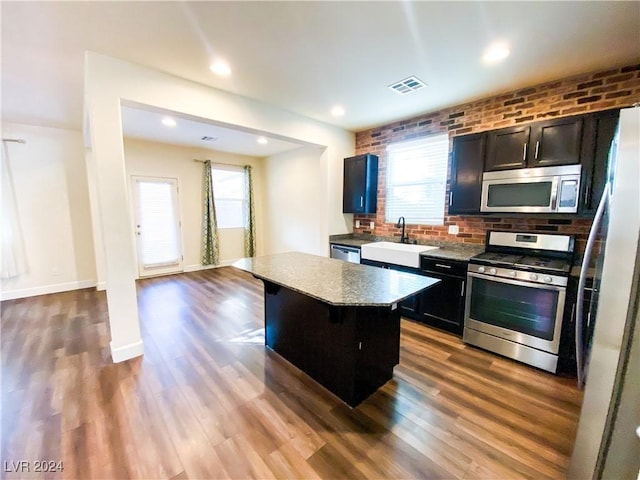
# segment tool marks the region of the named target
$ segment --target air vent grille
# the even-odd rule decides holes
[[[200,138],[202,139],[200,140],[210,142],[214,142],[218,140],[218,137],[204,136]]]
[[[390,85],[389,84],[389,88],[398,93],[404,95],[417,91],[427,86],[427,85],[416,77],[412,76],[405,79]]]

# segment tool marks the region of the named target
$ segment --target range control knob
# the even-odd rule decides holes
[[[516,271],[511,271],[510,273],[509,271],[509,276],[513,278],[515,278],[517,275]]]
[[[490,268],[489,273],[493,275],[495,275],[497,271],[496,270],[495,268]]]
[[[534,273],[533,272],[530,276],[530,280],[535,281],[539,280],[538,279],[538,275]]]
[[[544,278],[544,282],[547,283],[551,283],[552,281],[552,277],[548,276],[545,276]]]
[[[480,273],[484,273],[485,271],[485,267],[483,266],[479,266],[481,267],[478,267],[477,271]]]

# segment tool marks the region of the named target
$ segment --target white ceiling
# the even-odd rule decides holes
[[[304,144],[282,140],[261,132],[251,132],[207,122],[201,119],[195,119],[153,109],[128,106],[124,105],[122,109],[122,123],[124,135],[128,137],[176,145],[201,147],[213,150],[257,157],[267,157],[302,147]],[[175,126],[166,126],[161,122],[167,116],[175,121]],[[260,136],[267,140],[266,144],[257,143]],[[203,137],[210,137],[215,140],[203,140]]]
[[[90,50],[144,65],[210,86],[250,97],[306,116],[356,131],[476,99],[550,80],[640,61],[640,2],[479,2],[268,2],[15,2],[1,1],[2,20],[2,117],[4,121],[80,129],[82,119],[84,50]],[[500,39],[508,42],[512,55],[499,65],[485,66],[480,59],[489,42]],[[428,83],[428,87],[405,97],[388,90],[387,85],[413,75]],[[215,56],[226,57],[234,73],[228,78],[218,77],[210,72],[209,65]],[[337,103],[344,105],[347,114],[340,118],[331,117],[330,108]]]

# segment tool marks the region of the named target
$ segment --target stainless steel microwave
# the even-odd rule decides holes
[[[531,168],[490,172],[483,173],[481,212],[514,213],[577,213],[580,188],[581,165],[569,165],[567,166]]]

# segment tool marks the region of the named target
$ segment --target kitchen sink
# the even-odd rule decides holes
[[[434,246],[407,244],[382,241],[364,244],[361,247],[361,258],[371,260],[404,266],[418,268],[420,265],[420,254],[432,250],[438,249],[439,247]]]

